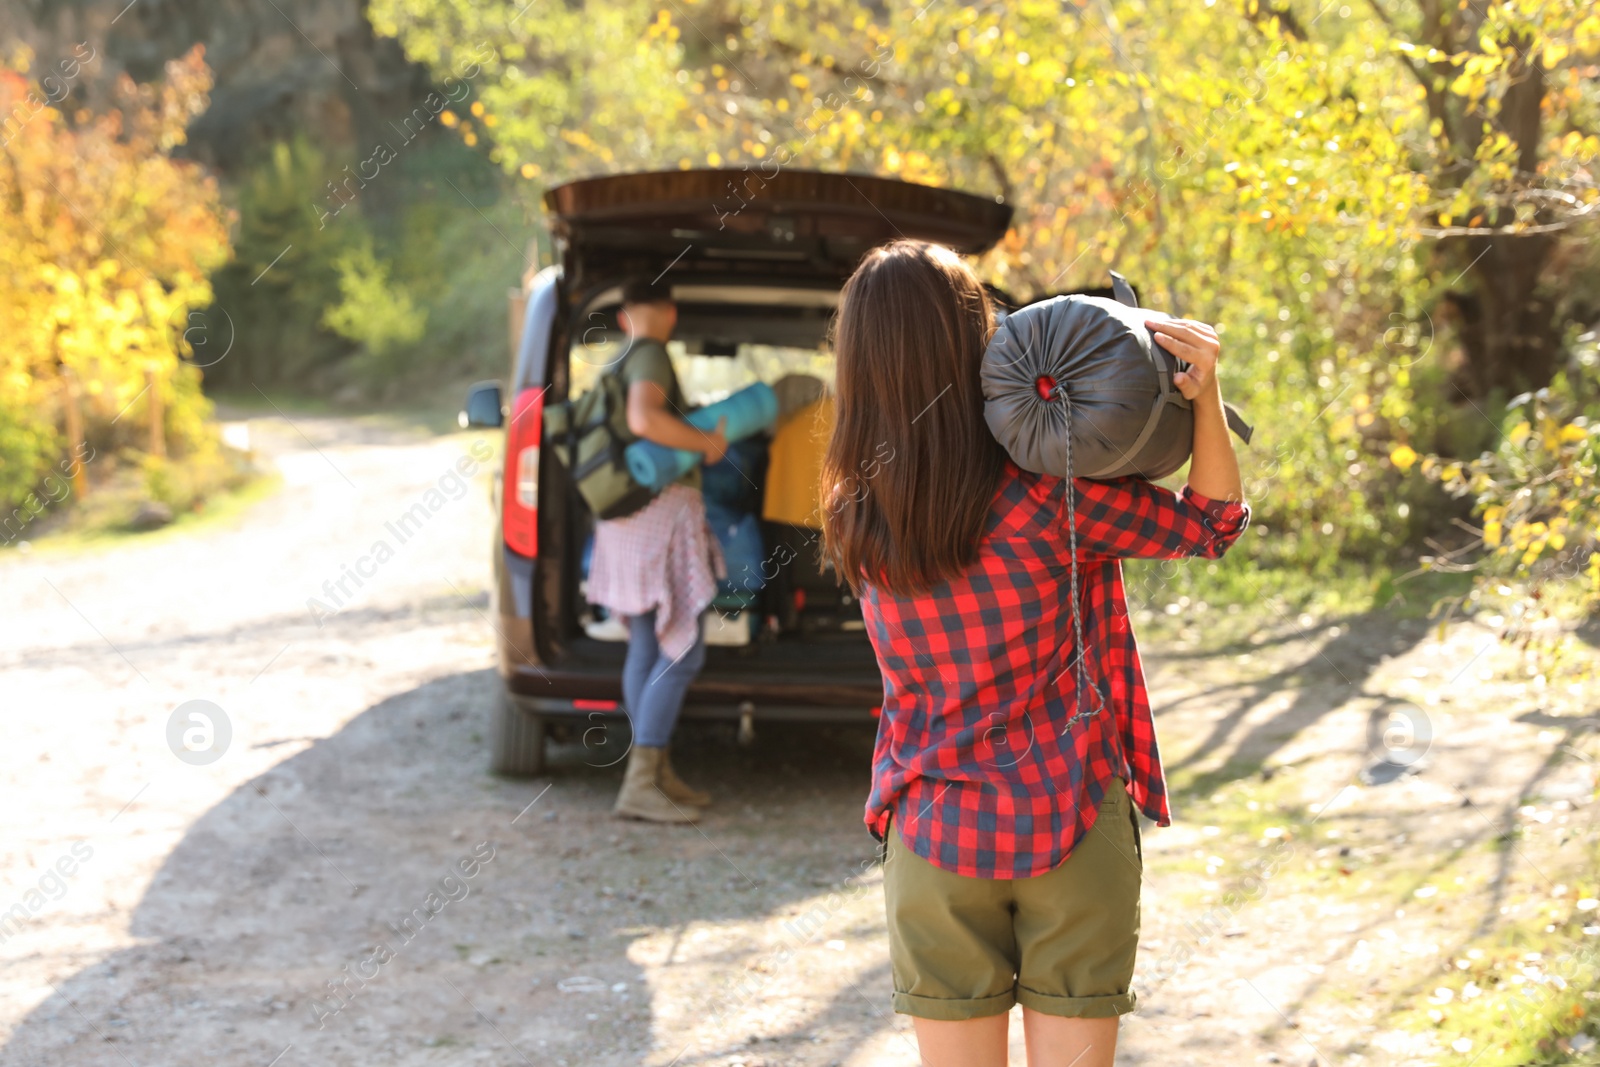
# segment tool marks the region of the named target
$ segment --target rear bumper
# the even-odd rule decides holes
[[[743,711],[753,709],[757,718],[771,720],[845,722],[869,722],[883,699],[880,679],[825,681],[792,679],[759,674],[737,677],[703,675],[691,685],[684,702],[685,717],[738,719]],[[621,687],[620,672],[615,669],[536,668],[522,664],[503,675],[508,691],[522,700],[529,709],[543,714],[583,716],[610,711],[620,714]],[[596,702],[608,702],[613,706],[596,708]]]
[[[490,613],[495,625],[500,673],[508,692],[529,710],[554,717],[623,714],[618,703],[622,697],[620,664],[551,664],[550,659],[564,650],[543,647],[534,635],[532,597],[534,560],[522,557],[501,543],[496,554],[495,593]],[[871,722],[883,698],[882,678],[875,669],[867,673],[857,668],[842,674],[819,664],[816,671],[719,670],[713,667],[693,682],[686,695],[683,715],[690,718],[737,719],[752,707],[756,719],[819,722]]]
[[[692,697],[686,700],[682,713],[682,719],[709,721],[739,721],[748,713],[753,721],[846,724],[872,723],[877,717],[877,709],[873,707],[832,707],[808,704],[798,705],[752,702],[748,704],[704,703],[695,701]],[[593,721],[594,716],[624,717],[626,713],[619,703],[609,702],[607,707],[596,707],[594,701],[531,697],[518,699],[524,710],[549,718]]]

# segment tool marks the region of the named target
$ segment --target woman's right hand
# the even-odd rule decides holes
[[[1220,351],[1220,344],[1215,329],[1209,325],[1191,320],[1151,320],[1146,322],[1163,348],[1190,365],[1174,375],[1174,383],[1185,398],[1193,402],[1193,436],[1188,482],[1193,491],[1212,500],[1240,501],[1244,497],[1237,459],[1227,425],[1216,372]]]
[[[723,417],[719,420],[715,430],[705,433],[704,461],[705,465],[713,465],[721,461],[726,454],[729,444],[726,436],[727,418]]]
[[[1189,364],[1188,369],[1177,372],[1174,376],[1174,384],[1185,398],[1192,401],[1207,393],[1218,390],[1216,369],[1220,354],[1220,342],[1216,331],[1211,325],[1193,320],[1175,319],[1148,319],[1146,325],[1153,332],[1156,342],[1173,355]]]

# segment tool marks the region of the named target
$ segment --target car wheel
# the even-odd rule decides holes
[[[490,771],[498,775],[528,777],[542,774],[546,767],[546,723],[542,716],[526,710],[508,693],[502,691],[498,694],[490,728]]]

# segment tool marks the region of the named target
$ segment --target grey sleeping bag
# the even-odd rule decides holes
[[[1131,288],[1114,274],[1118,301],[1083,295],[1058,296],[1020,309],[1003,319],[987,347],[980,371],[988,427],[1019,467],[1036,473],[1102,479],[1136,475],[1155,480],[1177,471],[1190,456],[1193,428],[1192,408],[1173,383],[1173,375],[1187,365],[1158,345],[1145,325],[1147,318],[1164,316],[1135,307]],[[1230,407],[1229,426],[1248,443],[1252,429]]]

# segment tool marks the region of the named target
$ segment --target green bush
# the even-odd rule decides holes
[[[349,353],[349,343],[320,325],[325,308],[339,297],[339,258],[368,237],[355,214],[323,223],[317,206],[326,198],[328,177],[337,169],[319,149],[302,136],[275,145],[234,190],[239,218],[233,260],[213,277],[216,301],[207,321],[231,324],[232,350],[204,373],[212,383],[311,386],[316,373]]]
[[[396,348],[413,344],[423,336],[428,320],[427,309],[418,307],[406,290],[391,279],[389,264],[377,258],[368,240],[340,254],[336,262],[340,300],[323,310],[322,325],[359,347],[367,361],[381,363],[384,356]]]
[[[140,475],[143,498],[161,503],[172,510],[175,515],[198,509],[206,499],[217,493],[238,488],[250,478],[250,469],[243,456],[223,446],[213,431],[202,445],[193,448],[179,460],[143,454],[133,457]]]
[[[21,532],[43,508],[43,502],[33,491],[38,488],[41,472],[49,469],[53,458],[62,451],[51,413],[26,403],[27,392],[22,389],[13,390],[0,388],[0,503],[5,506],[0,518],[0,545],[25,535]]]
[[[1470,499],[1481,528],[1465,554],[1430,560],[1436,566],[1473,568],[1480,575],[1480,587],[1522,591],[1520,616],[1529,626],[1566,606],[1561,595],[1545,595],[1544,586],[1555,585],[1574,594],[1585,612],[1600,611],[1600,400],[1582,397],[1574,384],[1596,360],[1595,337],[1592,333],[1578,340],[1571,370],[1558,375],[1550,387],[1514,398],[1506,407],[1498,445],[1466,463],[1433,456],[1424,461],[1421,470],[1459,496]]]
[[[524,268],[520,252],[528,227],[523,210],[506,195],[507,181],[482,155],[451,137],[429,133],[401,146],[364,189],[356,188],[345,161],[301,137],[272,146],[236,190],[240,222],[236,258],[216,279],[217,302],[212,318],[232,320],[236,345],[225,360],[206,370],[209,382],[233,388],[272,384],[292,392],[319,393],[353,389],[366,396],[390,400],[443,380],[497,373],[505,362],[505,291],[516,284]]]

